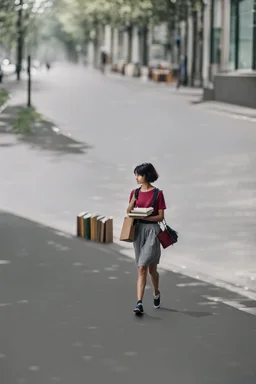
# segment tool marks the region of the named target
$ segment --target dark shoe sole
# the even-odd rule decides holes
[[[158,291],[159,293],[159,299],[153,300],[155,301],[153,302],[158,301],[158,303],[156,306],[154,303],[154,308],[157,309],[159,309],[161,305],[161,296],[160,291]]]
[[[134,313],[136,316],[143,316],[144,312],[143,310],[143,312],[139,310],[136,310],[135,308]]]

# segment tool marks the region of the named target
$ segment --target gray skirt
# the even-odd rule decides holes
[[[158,224],[144,223],[136,223],[135,232],[135,236],[133,244],[135,252],[135,260],[137,266],[148,266],[154,264],[159,264],[160,260],[161,252],[160,243],[156,235],[161,232],[161,228]]]

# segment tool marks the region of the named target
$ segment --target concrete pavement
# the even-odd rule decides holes
[[[1,384],[49,384],[53,383],[70,384],[81,384],[86,382],[129,383],[136,381],[152,384],[160,380],[177,384],[196,384],[200,383],[215,384],[254,384],[256,377],[255,357],[256,353],[256,332],[255,317],[213,299],[217,296],[225,297],[227,301],[252,307],[255,303],[208,284],[166,271],[161,271],[161,290],[163,298],[163,307],[159,310],[152,309],[152,292],[150,288],[146,291],[145,305],[146,315],[142,318],[135,318],[132,312],[135,301],[136,270],[133,262],[128,258],[121,256],[117,245],[103,247],[99,245],[85,242],[32,221],[1,211],[0,216],[0,237],[1,247],[0,270],[0,380]]]
[[[75,217],[78,212],[87,209],[114,216],[116,238],[118,237],[130,190],[134,187],[133,166],[143,161],[152,161],[159,170],[161,177],[157,185],[164,190],[168,207],[166,214],[168,221],[180,234],[178,247],[164,251],[162,261],[165,267],[215,282],[228,283],[231,288],[245,294],[256,292],[255,229],[255,151],[256,131],[254,122],[233,119],[229,116],[212,113],[201,106],[188,103],[187,98],[178,97],[163,86],[143,85],[138,81],[125,80],[120,77],[104,76],[81,67],[59,66],[47,73],[39,74],[33,81],[33,101],[40,111],[50,118],[52,126],[56,126],[76,143],[63,147],[82,146],[87,150],[78,153],[56,150],[57,142],[50,136],[43,147],[26,139],[20,139],[4,132],[1,138],[4,150],[0,152],[0,169],[5,182],[0,192],[2,208],[29,218],[71,233],[75,231]],[[26,102],[25,92],[21,89],[12,100],[13,105]],[[133,257],[133,250],[122,245],[125,255]],[[2,119],[8,120],[7,110]],[[5,165],[12,163],[11,169]]]

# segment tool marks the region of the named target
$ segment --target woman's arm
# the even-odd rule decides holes
[[[129,214],[132,210],[134,207],[136,201],[135,194],[135,192],[131,200],[127,209],[127,214]]]
[[[159,210],[158,211],[158,215],[154,216],[151,216],[143,218],[143,220],[149,221],[152,222],[162,222],[164,219],[164,211],[165,210],[161,209]]]

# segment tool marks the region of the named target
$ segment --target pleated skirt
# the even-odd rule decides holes
[[[135,236],[133,244],[135,252],[135,260],[137,266],[148,266],[154,264],[159,264],[161,255],[160,243],[157,236],[161,231],[160,226],[156,223],[136,223],[135,232]]]

